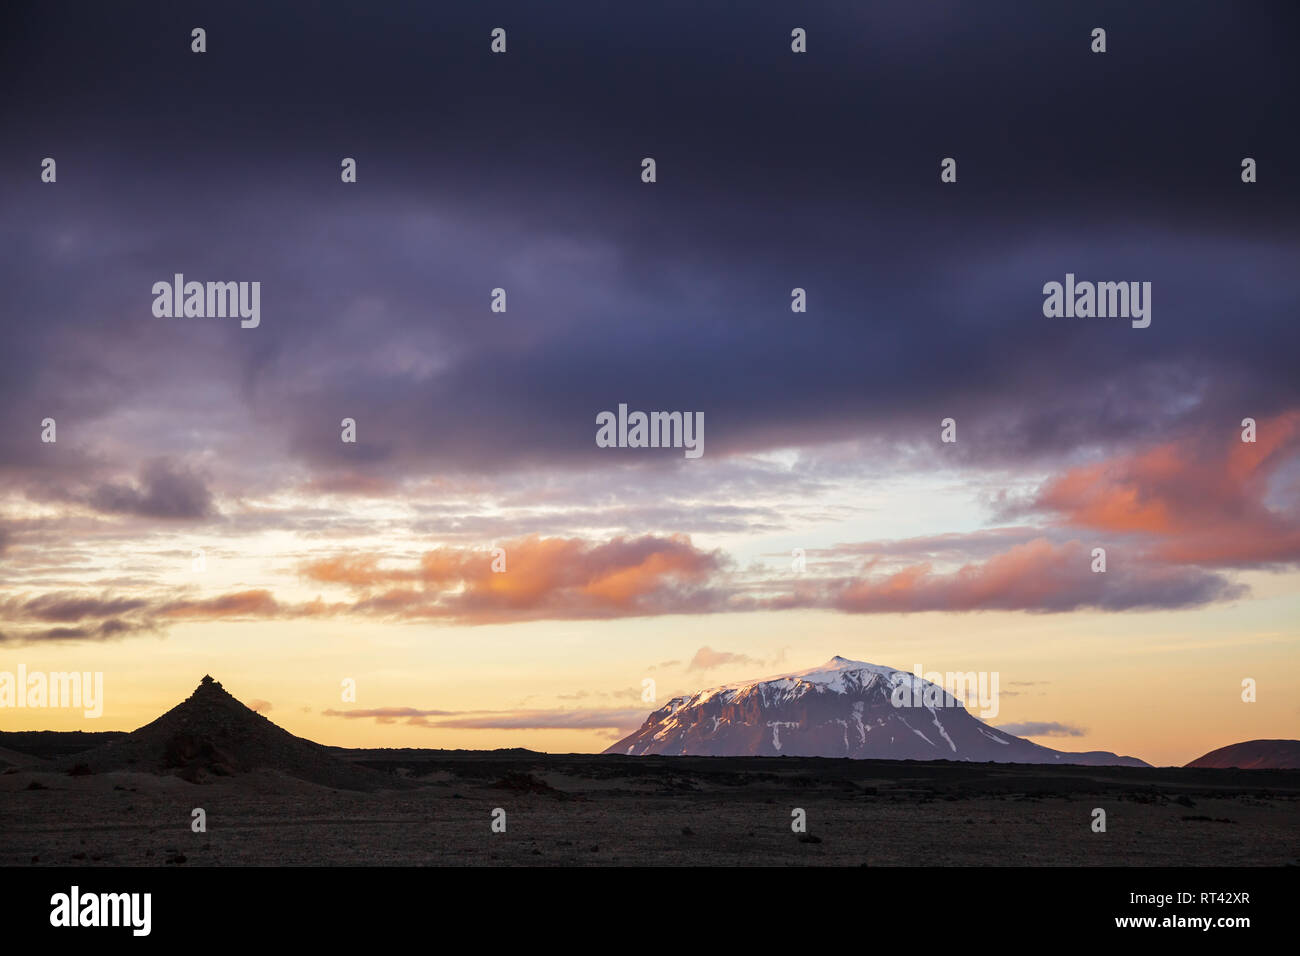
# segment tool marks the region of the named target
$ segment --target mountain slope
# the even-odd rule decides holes
[[[290,776],[335,788],[365,790],[404,786],[404,782],[344,761],[319,744],[294,736],[241,703],[206,675],[190,697],[152,722],[118,739],[62,760],[69,765],[83,764],[93,771],[132,770],[155,773],[174,773],[194,782],[260,769],[278,770]]]
[[[1278,739],[1258,739],[1229,745],[1210,752],[1186,764],[1187,768],[1290,769],[1300,769],[1300,740]]]
[[[991,727],[969,714],[961,703],[941,688],[905,671],[835,657],[824,665],[786,676],[709,689],[687,697],[677,697],[650,715],[642,727],[604,752],[611,754],[770,755],[965,761],[1147,766],[1143,761],[1106,752],[1066,753],[1041,746]],[[895,706],[894,697],[911,702]]]

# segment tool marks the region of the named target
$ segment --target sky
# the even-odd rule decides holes
[[[675,694],[816,665],[835,655],[911,670],[998,672],[999,723],[1058,750],[1102,749],[1175,765],[1237,740],[1298,736],[1300,667],[1300,199],[1294,4],[930,3],[511,3],[256,5],[8,5],[0,41],[0,670],[103,672],[103,716],[68,709],[0,710],[3,729],[134,729],[186,697],[206,672],[289,731],[335,745],[601,751]],[[597,416],[620,408],[704,415],[703,452],[598,445]],[[1044,315],[1044,285],[1080,281],[1150,283],[1150,322]],[[260,318],[155,316],[153,286],[180,273],[190,282],[259,282]],[[791,51],[793,28],[806,30],[807,53]]]

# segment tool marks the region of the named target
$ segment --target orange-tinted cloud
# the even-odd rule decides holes
[[[391,580],[391,572],[381,570],[378,566],[378,556],[363,554],[348,554],[334,556],[305,563],[300,569],[300,573],[311,580],[323,583],[340,584],[355,588],[367,588],[373,586],[382,580]]]
[[[1212,436],[1187,436],[1103,462],[1072,468],[1043,484],[1029,510],[1052,518],[1052,526],[1007,528],[836,547],[823,552],[823,576],[724,575],[730,564],[720,553],[698,550],[686,535],[647,535],[596,542],[581,538],[527,536],[503,543],[505,570],[496,571],[490,549],[439,547],[401,565],[376,553],[345,553],[307,562],[298,569],[305,579],[351,592],[346,601],[285,604],[264,588],[206,598],[142,599],[61,591],[0,601],[0,643],[103,640],[151,630],[173,621],[316,617],[347,614],[474,624],[538,620],[567,620],[768,609],[825,608],[854,613],[997,609],[1054,612],[1085,608],[1116,610],[1196,606],[1246,593],[1212,569],[1290,565],[1300,562],[1300,509],[1296,485],[1277,487],[1300,453],[1300,409],[1259,421],[1256,442],[1243,443],[1235,421]],[[1090,551],[1100,544],[1110,552],[1107,574],[1092,573]]]
[[[745,654],[733,652],[717,651],[708,646],[704,646],[698,650],[687,667],[687,671],[707,670],[726,665],[743,664],[757,664],[761,662]]]
[[[209,619],[256,617],[274,617],[281,613],[281,607],[269,590],[259,589],[232,593],[209,599],[197,600],[184,599],[170,602],[158,608],[154,613],[159,617]]]
[[[1044,537],[1014,547],[984,562],[967,564],[949,573],[937,572],[930,563],[911,565],[893,573],[840,583],[831,587],[828,604],[838,610],[855,613],[941,611],[1013,610],[1061,612],[1085,608],[1128,610],[1194,606],[1239,595],[1244,591],[1220,576],[1195,568],[1178,568],[1155,562],[1110,560],[1104,573],[1094,572],[1091,546],[1077,540],[1057,545]]]
[[[1036,508],[1057,515],[1063,525],[1094,530],[1149,537],[1150,560],[1206,566],[1247,567],[1300,561],[1300,519],[1294,499],[1286,512],[1269,505],[1270,481],[1282,466],[1300,453],[1300,411],[1290,411],[1259,423],[1256,443],[1241,442],[1239,428],[1230,428],[1212,441],[1190,437],[1107,462],[1075,468],[1045,484],[1035,503]]]
[[[598,544],[579,538],[547,538],[531,536],[502,543],[503,557],[489,549],[437,548],[422,554],[417,567],[383,567],[374,555],[339,556],[302,565],[301,573],[310,580],[344,586],[360,593],[356,608],[362,612],[410,618],[445,618],[467,623],[553,618],[596,618],[711,610],[717,597],[708,584],[725,563],[718,553],[698,550],[686,535],[619,537]]]

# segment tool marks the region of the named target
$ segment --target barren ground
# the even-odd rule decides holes
[[[368,793],[328,789],[267,770],[191,783],[175,777],[123,771],[79,776],[41,768],[0,772],[0,865],[610,865],[1207,865],[1276,865],[1300,863],[1300,771],[1145,769],[799,759],[551,756],[523,752],[337,751],[355,761],[421,786]],[[810,841],[790,831],[793,808],[806,810]],[[207,812],[207,833],[191,832],[191,811],[198,806]],[[499,806],[508,814],[505,834],[491,833],[491,812]],[[1090,828],[1095,806],[1106,810],[1106,833]]]

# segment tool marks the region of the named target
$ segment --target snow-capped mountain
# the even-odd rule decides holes
[[[641,728],[608,749],[605,753],[633,755],[796,756],[1147,766],[1142,760],[1101,751],[1074,753],[1055,751],[991,727],[970,714],[961,703],[943,689],[911,673],[836,656],[822,666],[789,675],[712,688],[687,697],[676,697],[649,716]]]

